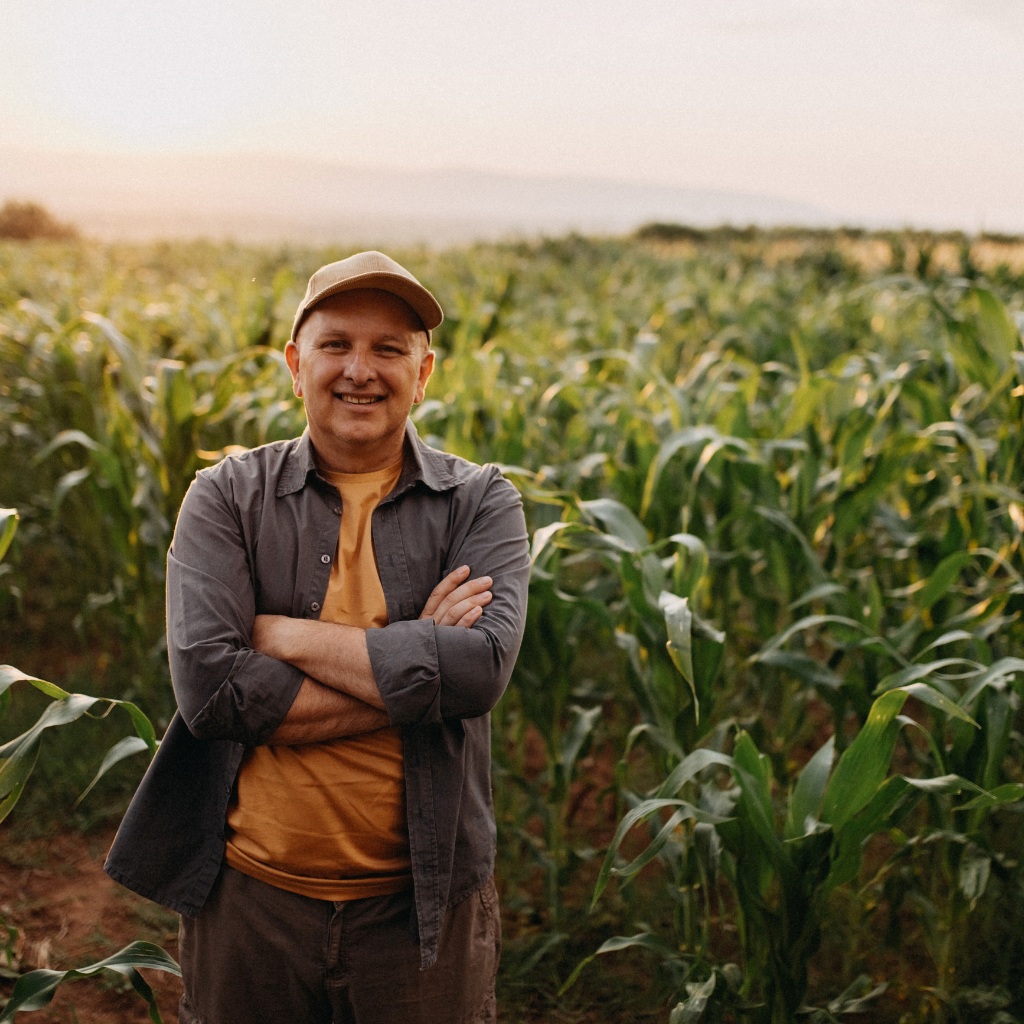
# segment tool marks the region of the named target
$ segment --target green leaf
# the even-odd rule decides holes
[[[905,692],[923,703],[942,711],[952,717],[978,728],[981,728],[976,721],[956,703],[934,688],[922,683],[913,683],[900,688]]]
[[[759,505],[754,508],[755,513],[791,536],[796,542],[805,560],[811,580],[823,580],[824,574],[818,558],[806,537],[787,514],[780,509]]]
[[[19,518],[17,511],[12,508],[0,508],[0,561],[2,561],[8,550],[16,532]]]
[[[97,698],[82,694],[70,694],[54,684],[32,677],[9,665],[0,666],[0,695],[16,682],[27,682],[56,699],[47,706],[33,725],[22,734],[0,745],[0,822],[8,816],[20,797],[37,761],[39,744],[46,729],[70,724],[100,705],[108,709],[117,706],[123,707],[133,722],[138,738],[133,744],[123,740],[114,747],[116,754],[113,760],[105,759],[98,774],[89,787],[117,760],[142,749],[141,743],[154,754],[157,746],[156,736],[151,721],[137,706],[129,702],[106,698]]]
[[[979,674],[971,683],[966,692],[963,699],[965,706],[971,706],[978,695],[985,689],[990,687],[997,691],[1005,688],[1007,683],[1018,677],[1024,676],[1024,659],[1010,657],[1006,657],[998,660]]]
[[[137,753],[150,750],[146,740],[138,736],[125,737],[108,749],[95,775],[88,785],[75,802],[76,807],[82,802],[100,780],[113,765]]]
[[[885,992],[888,987],[888,983],[882,982],[872,988],[871,978],[867,975],[861,975],[837,997],[828,1003],[828,1009],[834,1016],[863,1012],[870,1008],[870,1004]]]
[[[645,527],[625,505],[612,499],[603,498],[579,502],[579,507],[586,517],[595,519],[628,550],[636,552],[641,551],[649,545],[650,541]]]
[[[92,473],[92,468],[88,466],[67,472],[58,480],[54,488],[52,499],[52,511],[56,515],[59,511],[67,494],[81,483],[88,479]]]
[[[684,820],[694,817],[692,806],[684,806],[676,810],[665,822],[643,851],[636,856],[631,862],[622,867],[612,867],[612,873],[625,879],[631,878],[657,856]]]
[[[164,950],[152,943],[136,941],[105,959],[76,969],[63,971],[39,970],[25,974],[16,982],[10,998],[0,1015],[0,1024],[10,1024],[16,1013],[41,1009],[51,1001],[57,988],[64,982],[93,976],[102,971],[112,971],[128,978],[136,992],[148,1003],[150,1019],[156,1024],[161,1021],[155,998],[150,987],[138,972],[139,968],[159,970],[181,976],[180,967]]]
[[[42,462],[52,454],[61,448],[76,444],[91,452],[98,453],[105,450],[101,444],[83,431],[78,429],[67,429],[59,432],[37,453],[33,461],[35,465]]]
[[[736,816],[744,818],[768,850],[777,851],[780,844],[775,827],[771,788],[771,773],[768,758],[760,753],[747,731],[741,731],[737,737],[733,753],[734,764],[733,771],[741,791],[741,796],[736,806]]]
[[[847,593],[847,589],[835,582],[825,582],[812,587],[795,600],[789,606],[789,610],[795,610],[800,607],[818,600],[823,600],[833,596],[843,595]]]
[[[1020,348],[1020,333],[1005,305],[990,290],[976,287],[971,289],[969,295],[975,306],[978,327],[979,339],[984,349],[998,364],[1004,370],[1009,366],[1012,354]]]
[[[162,359],[155,364],[159,374],[159,382],[172,423],[179,426],[190,420],[194,414],[193,410],[196,397],[194,385],[187,375],[187,365],[178,360]]]
[[[688,997],[684,1002],[678,1003],[671,1012],[668,1024],[697,1024],[701,1019],[714,992],[717,976],[713,971],[707,980],[701,983],[690,983],[686,985]]]
[[[916,789],[931,795],[956,795],[966,790],[985,795],[985,791],[974,783],[956,774],[947,774],[947,775],[925,778],[914,778],[903,776],[904,780],[911,786]]]
[[[628,812],[619,823],[599,873],[590,907],[596,906],[597,901],[607,885],[613,873],[624,874],[624,872],[615,872],[614,865],[615,857],[627,833],[638,823],[667,808],[680,809],[686,812],[685,816],[696,820],[713,824],[717,824],[727,819],[699,810],[687,801],[676,799],[650,799],[642,802]]]
[[[657,798],[670,798],[675,794],[686,784],[707,768],[713,765],[729,768],[734,764],[732,758],[719,752],[702,748],[698,748],[686,756],[681,763],[676,766],[659,788],[656,795]]]
[[[676,670],[683,678],[689,688],[695,724],[701,721],[701,699],[710,695],[713,682],[720,668],[724,651],[725,634],[691,612],[688,598],[683,598],[663,590],[658,597],[658,606],[663,612],[667,635],[666,649]],[[673,706],[677,705],[676,676],[668,677],[658,671],[660,666],[654,665],[654,681],[662,680],[664,690]]]
[[[677,556],[676,566],[673,571],[674,586],[686,596],[690,596],[698,584],[706,575],[709,563],[709,558],[706,546],[703,541],[691,534],[673,534],[667,539],[683,550]]]
[[[800,433],[822,413],[825,399],[835,391],[835,381],[811,377],[802,381],[791,397],[785,410],[786,419],[780,431],[782,437],[791,437]]]
[[[79,718],[95,703],[96,698],[84,698],[80,695],[73,695],[65,700],[53,702],[46,708],[32,727],[24,733],[0,746],[0,822],[7,817],[23,791],[25,784],[36,764],[40,739],[44,730],[54,726],[66,724]]]
[[[0,693],[5,691],[16,682],[22,681],[27,682],[48,695],[57,699],[63,699],[71,694],[56,685],[29,675],[10,665],[0,665]]]
[[[659,447],[657,454],[650,464],[641,499],[640,510],[641,516],[647,516],[659,479],[665,467],[680,450],[705,443],[712,438],[719,436],[712,427],[688,427],[671,435]]]
[[[841,756],[825,793],[822,814],[823,821],[839,829],[871,801],[882,784],[888,771],[900,726],[897,718],[907,698],[906,692],[896,688],[885,693],[874,701],[864,726]]]
[[[904,781],[916,790],[933,795],[957,795],[966,791],[976,794],[970,801],[957,807],[956,811],[964,811],[978,808],[989,809],[998,806],[1016,803],[1024,799],[1024,784],[1008,783],[989,791],[970,780],[954,774],[949,774],[932,778],[920,779],[904,777]]]
[[[973,843],[969,843],[962,852],[958,872],[958,886],[960,890],[968,900],[973,910],[978,899],[984,894],[990,878],[992,858],[981,849]]]
[[[935,649],[955,642],[964,641],[973,641],[977,638],[975,634],[963,629],[955,629],[946,632],[941,635],[916,654],[912,660],[916,661],[925,654]]]
[[[853,879],[859,870],[863,845],[868,838],[888,827],[901,806],[906,801],[911,790],[904,778],[896,776],[885,780],[868,802],[857,814],[847,819],[841,829],[836,830],[835,852],[830,870],[823,888],[826,892]]]
[[[690,611],[688,598],[677,596],[668,592],[663,592],[659,595],[658,604],[663,614],[668,636],[666,647],[673,663],[690,688],[694,703],[695,719],[699,721],[699,705],[694,674],[692,654],[692,616]]]
[[[874,692],[879,693],[899,688],[903,688],[917,681],[928,677],[947,668],[955,666],[959,667],[966,666],[974,667],[975,663],[962,658],[944,658],[921,664],[913,664],[882,679]]]
[[[128,385],[127,392],[134,396],[140,392],[143,375],[142,364],[135,347],[107,317],[86,310],[81,318],[84,322],[94,325],[102,332],[111,348],[117,355],[122,373],[126,376]]]
[[[825,791],[832,768],[834,753],[834,737],[830,737],[811,758],[804,767],[799,776],[790,801],[785,834],[786,840],[795,839],[813,832],[817,824]]]
[[[570,538],[582,535],[590,535],[596,532],[592,526],[576,522],[558,521],[538,529],[534,533],[531,546],[531,562],[535,565],[553,550],[560,548],[572,548]]]
[[[155,755],[158,745],[154,727],[149,717],[133,702],[121,700],[111,700],[112,706],[121,707],[129,716],[137,735],[146,743],[151,755]]]
[[[756,653],[750,659],[753,663],[761,660],[765,653],[776,650],[784,645],[795,635],[818,627],[830,625],[839,625],[846,626],[860,633],[865,633],[865,626],[856,620],[843,616],[827,614],[806,616],[800,619],[772,638]]]
[[[843,679],[829,668],[812,657],[804,653],[777,649],[761,653],[758,657],[759,662],[764,665],[776,668],[795,677],[810,686],[822,688],[826,690],[839,690],[843,684]]]
[[[915,596],[915,604],[922,611],[929,609],[940,599],[947,594],[955,580],[957,580],[963,567],[973,559],[974,553],[967,551],[959,551],[952,554],[943,559],[934,570],[924,586]]]
[[[570,782],[575,763],[601,715],[601,705],[586,709],[575,705],[571,708],[572,720],[570,726],[563,734],[559,757],[559,765],[563,774],[563,780],[566,785]]]
[[[587,956],[576,966],[558,992],[559,997],[563,995],[575,984],[583,970],[599,956],[631,948],[640,948],[656,954],[663,961],[679,959],[679,952],[651,933],[643,932],[632,936],[615,936],[605,941],[594,953]]]
[[[24,751],[18,758],[0,759],[0,823],[2,823],[11,812],[18,801],[33,770],[38,756],[38,744]]]
[[[964,811],[978,809],[988,809],[998,806],[1012,804],[1024,801],[1024,784],[1018,783],[1005,783],[981,794],[966,803],[959,806],[957,810]]]

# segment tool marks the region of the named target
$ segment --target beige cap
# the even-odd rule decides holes
[[[440,325],[443,319],[443,311],[433,295],[406,269],[383,253],[376,251],[365,251],[317,269],[309,281],[305,296],[298,308],[290,337],[294,341],[301,325],[307,315],[316,304],[330,296],[349,290],[369,288],[384,290],[400,297],[416,312],[428,332]]]

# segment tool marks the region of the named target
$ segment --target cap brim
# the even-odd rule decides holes
[[[352,277],[329,285],[309,298],[300,308],[294,324],[291,336],[293,340],[306,316],[317,304],[334,295],[357,289],[380,289],[396,295],[407,303],[417,315],[428,332],[439,326],[443,321],[443,311],[432,294],[416,282],[396,274],[376,271]]]

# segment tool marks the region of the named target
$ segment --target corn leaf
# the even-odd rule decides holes
[[[923,611],[930,609],[937,601],[946,596],[955,581],[959,578],[961,571],[974,557],[974,552],[960,551],[952,554],[943,559],[928,578],[923,588],[916,594],[915,601],[918,608]]]
[[[871,801],[882,784],[888,771],[900,726],[897,718],[907,698],[907,692],[896,688],[875,699],[864,726],[841,756],[825,792],[821,819],[838,830]]]
[[[0,561],[2,561],[8,550],[16,532],[19,518],[16,509],[2,508],[0,512]]]
[[[787,840],[795,839],[815,831],[818,822],[825,791],[832,768],[834,753],[834,738],[830,737],[809,760],[800,773],[790,799],[785,834]]]
[[[608,850],[597,879],[591,905],[594,906],[607,885],[613,873],[625,875],[624,871],[615,871],[615,858],[626,834],[638,823],[669,808],[678,809],[683,812],[683,817],[713,824],[721,823],[725,818],[702,811],[686,800],[658,798],[646,800],[630,810],[619,823]]]
[[[702,748],[690,752],[672,771],[659,788],[656,794],[657,798],[670,798],[675,794],[686,784],[707,768],[716,765],[722,767],[732,767],[733,759],[728,756],[715,751]]]
[[[611,499],[595,499],[580,502],[579,507],[586,517],[596,519],[615,540],[621,542],[621,546],[626,550],[638,552],[647,547],[650,542],[647,532],[643,525],[625,505]]]
[[[670,1013],[669,1024],[697,1024],[703,1016],[715,989],[717,976],[713,971],[710,976],[702,983],[690,983],[686,985],[688,996],[686,1000],[677,1004]]]
[[[154,994],[139,972],[140,968],[165,971],[180,976],[180,967],[163,949],[151,943],[138,941],[132,943],[105,959],[73,970],[37,970],[21,976],[15,984],[10,998],[0,1015],[0,1024],[8,1024],[13,1021],[16,1013],[41,1009],[51,1001],[57,988],[64,982],[94,976],[103,971],[112,971],[128,979],[134,990],[148,1003],[150,1020],[158,1024],[161,1020]]]
[[[121,761],[137,753],[150,750],[146,740],[139,736],[129,736],[123,738],[117,743],[108,749],[96,773],[86,788],[77,799],[75,803],[76,807],[81,803],[110,768]]]
[[[630,936],[615,936],[603,942],[597,950],[579,962],[559,989],[559,996],[563,995],[575,984],[583,970],[599,956],[632,948],[644,949],[655,954],[661,962],[679,958],[679,952],[657,937],[647,931]]]

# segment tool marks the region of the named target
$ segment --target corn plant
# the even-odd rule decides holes
[[[0,822],[9,817],[36,765],[44,730],[69,724],[84,716],[105,715],[118,706],[127,712],[136,734],[123,739],[106,752],[92,781],[82,795],[81,800],[114,764],[137,752],[146,751],[151,755],[155,752],[157,742],[151,722],[138,707],[127,701],[103,699],[66,691],[52,683],[29,676],[8,665],[0,665],[0,718],[8,705],[11,686],[20,682],[30,685],[53,699],[30,729],[0,745]],[[14,1020],[16,1013],[39,1009],[49,1003],[59,985],[67,981],[94,976],[109,971],[122,975],[148,1004],[150,1019],[158,1024],[161,1019],[152,990],[137,969],[147,968],[180,973],[178,965],[164,950],[148,942],[133,942],[113,955],[95,963],[65,971],[43,970],[30,971],[17,979],[10,998],[0,1012],[0,1024]],[[0,509],[0,561],[6,555],[17,526],[17,515],[13,509]],[[18,929],[0,920],[0,925],[7,934],[9,948]]]
[[[968,794],[962,812],[1024,801],[1024,784],[1008,784],[989,790],[953,774],[924,779],[888,773],[900,731],[914,723],[899,714],[910,696],[973,728],[979,727],[961,706],[925,684],[911,683],[889,689],[875,701],[864,727],[834,763],[834,741],[829,738],[799,773],[785,805],[780,808],[769,759],[757,750],[748,732],[738,731],[731,756],[700,748],[683,759],[653,795],[639,803],[620,823],[600,873],[594,896],[597,901],[613,874],[629,880],[671,844],[686,847],[696,842],[696,828],[684,827],[686,822],[713,826],[715,840],[704,839],[707,884],[714,884],[712,871],[727,882],[734,893],[742,956],[739,979],[727,997],[753,1019],[782,1024],[792,1020],[806,997],[809,962],[819,948],[830,892],[856,878],[866,840],[905,821],[915,803],[930,793]],[[677,1015],[684,1020],[683,1010],[707,1003],[718,977],[730,977],[707,948],[692,953],[692,969],[699,981]],[[616,865],[616,856],[632,827],[652,819],[660,825],[656,835],[627,865]],[[717,778],[700,780],[703,772],[713,767],[727,768],[733,784],[725,789]],[[619,940],[604,950],[624,948],[628,940]],[[649,937],[640,934],[631,940],[646,945]],[[677,944],[673,956],[685,955]]]

